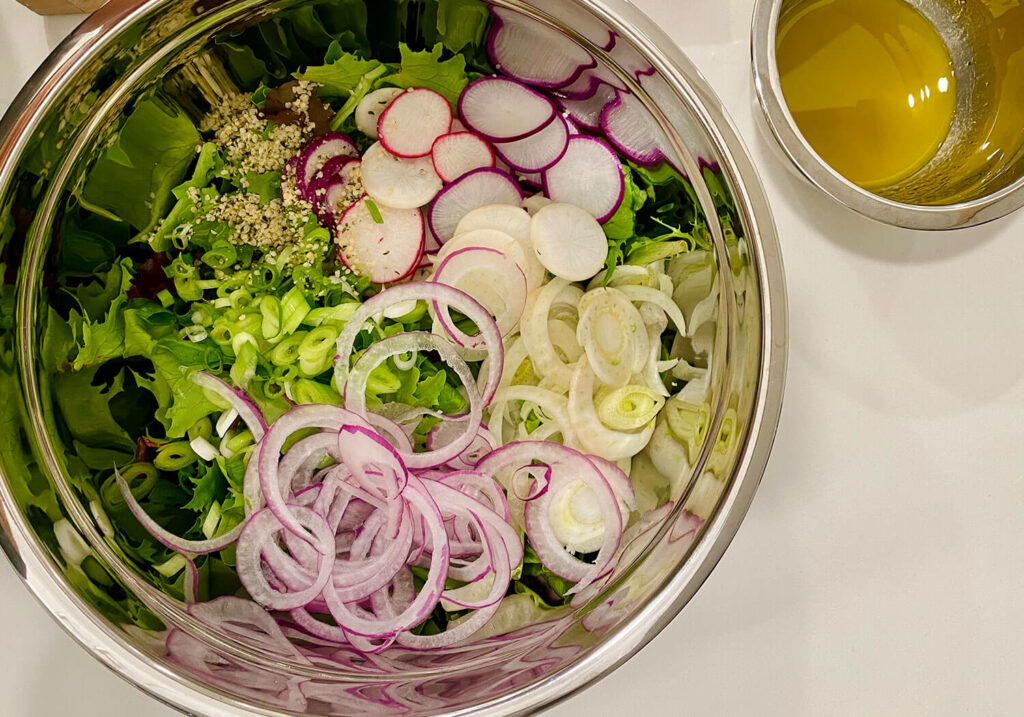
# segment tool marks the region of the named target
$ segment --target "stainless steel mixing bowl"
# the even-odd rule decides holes
[[[713,92],[666,35],[625,0],[502,0],[496,4],[517,10],[555,29],[566,41],[582,45],[638,99],[652,121],[648,131],[663,131],[671,161],[692,180],[713,240],[702,298],[703,328],[691,340],[695,363],[708,363],[710,382],[707,429],[696,455],[647,473],[645,510],[602,592],[584,596],[513,633],[435,652],[390,651],[372,659],[353,658],[348,668],[329,660],[300,660],[269,653],[243,635],[223,632],[153,587],[113,549],[103,507],[76,483],[69,468],[77,452],[62,422],[52,354],[47,344],[57,232],[69,195],[111,135],[117,118],[140,94],[158,87],[195,112],[230,69],[223,40],[269,29],[303,2],[256,0],[115,0],[73,32],[29,82],[0,124],[0,247],[4,269],[0,309],[0,514],[3,548],[28,587],[71,635],[111,669],[160,700],[195,715],[368,714],[527,715],[599,679],[637,651],[673,618],[707,577],[740,525],[765,466],[780,413],[787,343],[784,280],[774,225],[756,171]],[[731,204],[735,222],[722,226],[714,202]],[[607,52],[592,41],[614,31],[615,46]],[[318,12],[339,8],[343,0],[317,0]]]

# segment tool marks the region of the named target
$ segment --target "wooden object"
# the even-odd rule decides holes
[[[56,15],[90,13],[104,5],[107,0],[17,0],[23,5],[40,15]]]

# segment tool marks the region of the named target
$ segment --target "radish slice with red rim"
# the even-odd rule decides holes
[[[354,159],[359,157],[358,149],[350,137],[341,133],[331,132],[311,141],[300,154],[296,169],[297,176],[296,180],[298,188],[305,198],[309,199],[312,191],[317,174],[329,160],[335,157],[346,157]]]
[[[431,152],[434,168],[439,177],[446,183],[454,182],[466,174],[477,169],[495,167],[495,155],[489,143],[478,135],[464,130],[440,136],[434,143]]]
[[[638,164],[645,166],[655,166],[666,159],[665,148],[669,147],[669,141],[663,130],[648,110],[635,95],[620,93],[617,99],[605,107],[600,118],[602,131],[621,152]]]
[[[560,98],[556,101],[570,118],[588,131],[596,133],[601,131],[601,116],[606,106],[618,100],[618,93],[613,87],[600,82],[592,95],[586,98],[579,99],[569,98]]]
[[[453,119],[451,106],[445,97],[430,89],[416,88],[407,91],[396,97],[380,116],[378,127],[378,134],[381,142],[390,153],[398,157],[409,158],[425,157],[430,154],[435,141],[440,137],[450,132]]]
[[[569,131],[565,121],[560,115],[556,115],[547,125],[528,137],[511,142],[495,143],[494,149],[510,167],[517,171],[530,173],[543,171],[551,167],[564,155],[568,145]]]
[[[445,242],[453,236],[460,221],[474,209],[493,204],[508,204],[518,206],[523,198],[522,190],[511,176],[497,169],[484,168],[470,172],[441,191],[434,200],[428,215],[431,228],[440,241]]]
[[[572,204],[584,209],[602,223],[611,218],[620,206],[624,197],[625,183],[622,165],[618,157],[607,144],[596,138],[584,136],[575,136],[570,139],[568,148],[561,160],[544,174],[545,193],[554,202]]]
[[[496,20],[489,35],[487,45],[489,57],[499,71],[531,84],[544,87],[558,87],[572,83],[582,71],[595,65],[595,60],[585,49],[570,38],[554,28],[513,10],[501,8],[491,8]]]
[[[492,248],[473,247],[452,252],[441,262],[432,280],[456,288],[473,298],[491,313],[502,335],[506,336],[516,329],[525,309],[527,296],[527,284],[524,272],[512,258]],[[434,305],[438,319],[449,334],[456,336],[459,331],[450,320],[448,309],[435,300]],[[464,335],[457,337],[471,348],[479,348],[473,344],[480,340]]]
[[[539,210],[531,219],[531,242],[540,261],[552,274],[572,282],[588,280],[604,269],[609,249],[607,238],[599,223],[586,210],[574,205],[554,203]]]
[[[355,118],[357,129],[364,134],[372,139],[378,139],[378,124],[381,116],[392,102],[406,90],[400,88],[392,87],[385,87],[370,93],[363,98],[358,105],[355,112]]]
[[[426,205],[436,196],[443,186],[433,167],[433,163],[429,157],[411,159],[401,158],[390,154],[379,141],[368,148],[363,157],[361,166],[363,183],[366,193],[380,204],[397,209],[415,209]]]
[[[462,93],[459,103],[459,115],[465,125],[478,134],[491,141],[506,142],[524,138],[546,126],[558,112],[552,100],[539,92],[515,80],[502,77],[484,77],[470,83]]]
[[[424,227],[422,214],[416,209],[393,209],[382,205],[371,206],[371,200],[365,197],[348,209],[339,221],[336,236],[340,257],[347,267],[379,284],[391,283],[406,278],[414,272],[419,263],[424,244]]]

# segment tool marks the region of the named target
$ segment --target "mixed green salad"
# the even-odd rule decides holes
[[[112,548],[171,598],[197,604],[223,598],[253,600],[284,625],[370,653],[397,644],[425,649],[507,631],[598,589],[611,573],[643,514],[666,502],[639,478],[644,471],[674,472],[694,463],[707,431],[710,340],[702,329],[714,318],[715,266],[708,227],[691,183],[670,162],[667,142],[635,106],[627,84],[600,71],[590,55],[529,18],[473,0],[413,0],[392,5],[347,1],[305,4],[219,40],[220,67],[206,74],[205,107],[158,86],[132,103],[68,204],[53,241],[56,273],[44,347],[69,474]],[[112,577],[68,534],[55,536],[108,614],[146,628],[158,623],[144,607],[125,605]],[[714,166],[703,169],[728,237],[737,225],[736,210]],[[616,39],[611,35],[593,40],[614,55]],[[634,66],[640,84],[654,69]],[[560,62],[530,62],[539,52]]]

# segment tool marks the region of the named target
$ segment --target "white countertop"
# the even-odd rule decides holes
[[[774,454],[748,517],[721,563],[691,603],[655,641],[612,676],[549,713],[554,717],[589,715],[814,717],[867,714],[906,717],[1019,716],[1024,708],[1024,440],[1024,213],[968,232],[937,235],[894,230],[855,216],[791,174],[756,128],[748,58],[750,0],[635,0],[687,51],[720,94],[760,166],[780,231],[790,291],[791,355],[785,406]],[[175,714],[116,678],[69,639],[0,560],[0,714],[16,717],[168,717]],[[0,110],[4,109],[36,65],[75,23],[72,18],[39,19],[11,0],[0,0]]]

